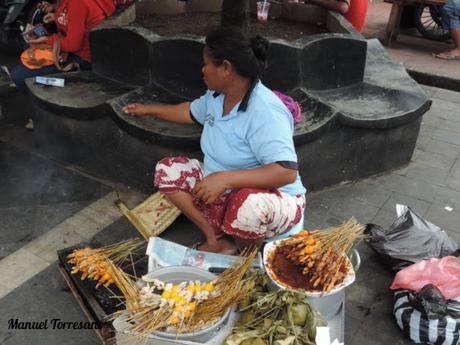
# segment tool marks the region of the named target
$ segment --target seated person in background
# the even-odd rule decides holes
[[[297,170],[297,158],[293,141],[293,118],[289,111],[276,95],[260,82],[259,77],[264,69],[269,42],[261,37],[249,38],[235,28],[221,28],[210,33],[206,38],[206,43],[203,53],[204,66],[202,70],[208,91],[198,99],[176,105],[163,105],[129,104],[122,109],[125,113],[134,116],[153,116],[174,122],[191,124],[196,122],[202,125],[201,148],[204,154],[204,162],[184,157],[167,157],[157,163],[154,183],[190,220],[196,224],[206,237],[206,242],[199,246],[199,250],[231,254],[235,254],[237,247],[243,248],[261,241],[287,232],[301,221],[305,206],[305,190]]]
[[[460,0],[448,0],[446,4],[443,6],[442,11],[443,26],[448,30],[450,30],[452,38],[454,44],[454,48],[446,52],[440,53],[435,55],[435,57],[446,60],[460,60]]]
[[[341,14],[354,26],[357,31],[361,32],[364,26],[367,14],[368,8],[368,0],[305,0],[305,3],[317,5],[333,11],[337,12]]]
[[[25,91],[26,88],[24,80],[27,78],[60,72],[67,64],[72,63],[76,65],[81,69],[90,69],[91,64],[89,32],[99,24],[106,18],[114,13],[115,7],[113,0],[58,0],[57,4],[53,5],[47,2],[43,2],[39,4],[39,8],[47,13],[44,18],[45,21],[55,21],[59,33],[46,37],[40,37],[29,42],[31,48],[47,46],[51,48],[58,42],[60,52],[59,56],[54,56],[54,66],[53,64],[34,69],[31,69],[22,64],[14,66],[10,71],[11,77],[18,89]]]

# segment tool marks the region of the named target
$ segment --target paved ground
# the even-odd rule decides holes
[[[415,29],[402,30],[397,40],[391,47],[386,47],[390,55],[397,60],[403,63],[408,68],[420,72],[451,78],[458,80],[460,86],[460,61],[446,61],[434,58],[431,53],[445,51],[451,49],[452,45],[448,43],[431,41],[421,37]],[[383,39],[386,26],[391,10],[391,4],[383,2],[383,0],[372,0],[369,5],[369,9],[363,34],[366,38],[376,38]]]

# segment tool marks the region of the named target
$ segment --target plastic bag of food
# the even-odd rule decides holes
[[[418,344],[432,344],[455,345],[459,344],[460,339],[460,302],[455,300],[446,300],[440,291],[434,285],[430,284],[424,287],[418,294],[412,291],[406,290],[399,290],[395,292],[395,303],[393,312],[398,325],[405,334],[414,342]]]
[[[445,298],[450,299],[460,297],[460,258],[451,256],[448,256],[441,259],[434,259],[424,260],[410,266],[398,272],[390,288],[394,290],[399,289],[406,289],[418,292],[425,286],[429,284],[432,284],[437,287]]]
[[[372,236],[367,241],[376,252],[379,253],[384,262],[392,269],[396,271],[422,260],[432,258],[439,258],[454,254],[459,248],[458,244],[450,238],[444,230],[422,218],[410,208],[404,205],[396,205],[398,219],[386,230],[374,224],[367,224],[366,233]]]
[[[216,253],[200,251],[186,247],[170,241],[165,240],[159,237],[150,237],[146,253],[149,256],[148,267],[149,272],[157,268],[171,266],[192,266],[202,268],[206,270],[211,269],[223,270],[235,262],[238,258],[237,256],[225,255]],[[252,265],[254,267],[260,267],[260,259],[255,259]]]

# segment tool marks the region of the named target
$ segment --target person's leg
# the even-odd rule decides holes
[[[189,159],[185,157],[166,157],[157,163],[155,171],[155,179],[154,183],[165,196],[191,221],[201,230],[206,238],[206,243],[198,247],[199,250],[218,252],[228,254],[235,254],[235,248],[227,239],[221,238],[216,234],[216,229],[210,224],[201,211],[195,206],[194,199],[191,193],[196,183],[200,181],[203,176],[201,163],[194,159]]]
[[[226,238],[216,234],[215,228],[210,225],[208,221],[203,215],[200,210],[197,209],[194,204],[192,195],[183,191],[179,191],[171,194],[166,194],[166,196],[175,206],[181,210],[184,215],[198,227],[206,237],[206,242],[199,245],[196,249],[204,251],[217,252],[222,254],[233,255],[237,252],[233,242]]]
[[[222,226],[222,231],[234,237],[240,249],[253,245],[259,245],[264,239],[275,237],[287,232],[301,221],[305,206],[305,200],[304,196],[291,196],[282,192],[262,189],[242,188],[230,197],[227,204],[227,208]]]
[[[442,13],[443,25],[445,28],[450,30],[453,42],[454,42],[454,47],[453,49],[436,55],[436,57],[443,59],[460,59],[460,0],[450,0],[442,7]]]
[[[202,231],[206,238],[207,242],[211,243],[215,243],[217,239],[214,228],[213,228],[202,214],[195,206],[193,202],[193,197],[190,193],[182,191],[176,191],[178,192],[170,193],[166,194],[166,197],[178,208],[182,211],[186,217],[190,220]]]
[[[18,89],[23,92],[27,92],[27,88],[25,83],[25,79],[49,74],[58,73],[59,71],[54,65],[50,66],[46,66],[38,69],[30,69],[22,64],[15,65],[10,71],[10,75],[12,80],[15,84]]]
[[[66,63],[76,63],[79,65],[79,69],[82,70],[90,70],[91,68],[91,63],[82,59],[82,58],[77,55],[70,53],[69,52]]]
[[[25,83],[25,79],[45,75],[56,73],[59,71],[54,65],[50,66],[46,66],[38,69],[30,69],[22,64],[18,64],[9,71],[11,79],[18,89],[26,96],[28,91],[27,87]],[[28,121],[25,125],[26,128],[30,130],[34,128],[32,113],[32,107],[27,97],[25,100],[25,104],[28,120]]]

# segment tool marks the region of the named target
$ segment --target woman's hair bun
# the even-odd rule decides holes
[[[270,45],[269,41],[261,36],[257,35],[250,40],[251,47],[253,51],[256,58],[261,61],[265,61],[267,57],[267,53]]]

